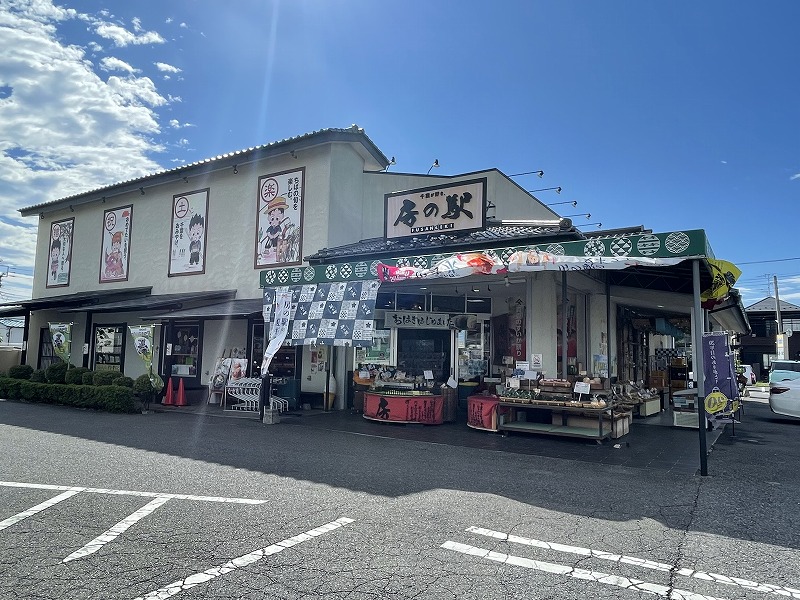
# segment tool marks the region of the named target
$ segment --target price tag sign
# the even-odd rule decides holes
[[[576,382],[574,386],[574,392],[580,394],[590,394],[590,383],[582,382]]]

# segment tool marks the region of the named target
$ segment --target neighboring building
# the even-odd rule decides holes
[[[374,319],[375,345],[369,350],[351,348],[352,338],[333,348],[321,344],[281,349],[270,370],[296,382],[298,395],[310,404],[321,401],[331,369],[335,375],[338,409],[351,402],[348,383],[359,362],[381,362],[464,382],[504,373],[510,362],[526,360],[551,377],[601,376],[605,382],[647,379],[654,351],[645,335],[688,331],[693,299],[693,263],[697,262],[700,289],[711,289],[710,246],[703,230],[658,233],[639,227],[585,234],[497,169],[447,176],[388,172],[390,162],[360,128],[328,129],[209,159],[19,210],[23,216],[40,216],[33,299],[0,309],[0,315],[25,315],[27,349],[23,361],[41,369],[56,359],[48,323],[71,324],[73,364],[118,371],[135,378],[146,371],[128,326],[155,324],[154,368],[164,376],[183,380],[193,402],[204,400],[218,359],[229,356],[246,356],[248,374],[256,376],[264,350],[263,298],[279,288],[316,282],[384,280],[379,289]],[[737,303],[711,314],[714,328],[745,332],[749,326]]]
[[[767,297],[745,308],[752,330],[751,335],[741,337],[741,362],[752,366],[759,380],[763,379],[763,375],[769,368],[773,359],[777,358],[776,337],[778,333],[777,310],[775,297]],[[780,304],[780,313],[783,332],[788,334],[786,359],[800,360],[800,307],[781,299]]]
[[[24,320],[16,318],[0,318],[0,345],[5,345],[18,347],[22,346],[24,334]]]

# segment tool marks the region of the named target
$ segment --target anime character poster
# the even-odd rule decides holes
[[[256,232],[255,268],[282,265],[300,264],[302,260],[301,252],[304,193],[304,181],[305,168],[259,177]]]
[[[60,221],[56,221],[51,224],[51,234],[48,249],[49,253],[48,266],[48,274],[46,282],[47,288],[68,286],[70,281],[71,254],[74,224],[74,217]]]
[[[132,218],[132,205],[104,211],[100,273],[99,282],[127,281],[129,264]]]
[[[169,276],[177,276],[205,273],[206,237],[209,189],[205,189],[197,191],[173,196],[172,217],[170,247]]]

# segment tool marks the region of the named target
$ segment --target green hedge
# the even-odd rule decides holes
[[[130,413],[139,411],[138,403],[133,390],[127,387],[110,385],[93,386],[65,384],[40,383],[6,377],[0,377],[0,397],[7,399],[52,404],[56,404],[101,410],[118,413]]]

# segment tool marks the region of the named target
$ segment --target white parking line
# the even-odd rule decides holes
[[[27,510],[10,517],[0,522],[0,531],[9,527],[21,521],[26,518],[38,513],[46,509],[83,491],[83,488],[71,488],[66,491],[58,495]]]
[[[163,497],[171,499],[189,500],[209,502],[232,503],[254,505],[264,504],[268,500],[261,500],[241,498],[235,498],[181,494],[175,494],[155,492],[148,492],[99,488],[93,488],[57,485],[0,481],[0,487],[8,487],[62,491],[77,490],[89,493],[159,498]]]
[[[170,500],[170,497],[160,497],[153,500],[127,517],[81,548],[63,559],[64,563],[87,556],[99,550],[106,544],[112,541],[140,520],[150,514]]]
[[[577,579],[593,581],[626,589],[653,594],[674,600],[722,600],[717,598],[658,584],[595,571],[575,568],[570,566],[534,560],[516,556],[494,552],[489,550],[455,542],[447,541],[442,548],[495,561],[549,573],[563,575]]]
[[[469,527],[465,531],[514,543],[546,549],[592,557],[604,560],[634,565],[645,568],[667,572],[673,571],[678,575],[726,585],[736,586],[748,590],[769,593],[792,598],[800,599],[800,589],[784,587],[771,584],[760,583],[734,577],[686,568],[677,569],[672,565],[629,556],[621,555],[593,549],[548,542],[530,538],[526,538],[501,532],[475,527]]]
[[[288,548],[353,522],[353,519],[343,517],[316,528],[239,557],[223,564],[174,582],[160,589],[150,592],[135,600],[163,600],[201,584],[205,583],[234,570],[251,564],[268,556],[276,554]]]

